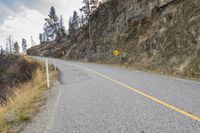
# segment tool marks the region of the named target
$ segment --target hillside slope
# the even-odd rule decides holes
[[[23,57],[19,56],[11,55],[5,56],[1,56],[0,54],[0,105],[8,100],[9,97],[16,91],[15,89],[19,87],[19,85],[26,82],[31,80],[33,78],[33,74],[34,74],[38,66],[39,65],[35,62],[30,62]]]
[[[91,16],[88,26],[80,29],[76,35],[75,43],[67,39],[61,42],[52,42],[51,44],[35,47],[28,50],[28,54],[35,55],[54,56],[59,53],[59,57],[61,57],[61,51],[65,51],[65,58],[70,59],[89,61],[93,61],[103,63],[125,64],[134,68],[151,70],[169,74],[180,75],[196,78],[200,78],[200,0],[109,0],[109,1],[101,5]],[[116,57],[112,52],[116,49],[120,51],[120,55]],[[48,50],[51,46],[57,47],[61,47],[57,50]]]

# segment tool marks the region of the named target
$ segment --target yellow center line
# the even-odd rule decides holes
[[[200,117],[194,115],[190,113],[178,108],[164,102],[158,99],[143,92],[133,88],[118,81],[111,78],[107,76],[102,74],[90,69],[86,68],[87,70],[94,73],[98,75],[114,82],[124,87],[129,89],[130,90],[135,92],[141,95],[154,101],[157,103],[158,103],[177,112],[190,118],[199,122],[200,122]]]

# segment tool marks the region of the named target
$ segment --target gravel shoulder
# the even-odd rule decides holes
[[[50,125],[51,123],[51,119],[52,115],[54,112],[54,107],[57,100],[56,100],[58,96],[58,92],[59,90],[57,86],[61,85],[59,81],[56,81],[56,82],[52,88],[44,92],[44,93],[41,99],[41,105],[38,111],[32,119],[26,124],[24,126],[23,130],[18,133],[45,133]]]

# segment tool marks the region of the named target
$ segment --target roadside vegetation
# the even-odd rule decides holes
[[[23,57],[10,54],[6,55],[4,55],[0,56],[0,104],[4,103],[7,100],[8,96],[12,95],[12,94],[16,87],[17,88],[19,84],[26,82],[32,79],[33,75],[37,69],[37,68],[39,65],[38,63],[33,61],[29,61]]]
[[[30,59],[26,57],[25,58],[23,57],[28,63],[33,64],[37,64],[33,67],[37,66],[33,72],[31,77],[30,80],[28,80],[24,82],[17,85],[13,85],[12,88],[12,93],[8,93],[6,94],[10,94],[6,99],[3,104],[0,105],[0,133],[4,133],[17,132],[22,128],[22,124],[30,119],[37,111],[41,103],[41,98],[44,91],[47,90],[45,79],[46,78],[45,73],[45,68],[43,63],[41,62],[35,62]],[[55,71],[51,68],[50,73],[50,75],[51,85],[53,82],[57,77],[57,72]]]

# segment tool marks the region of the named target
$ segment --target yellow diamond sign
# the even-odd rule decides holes
[[[118,50],[115,50],[114,53],[117,57],[120,53]]]

